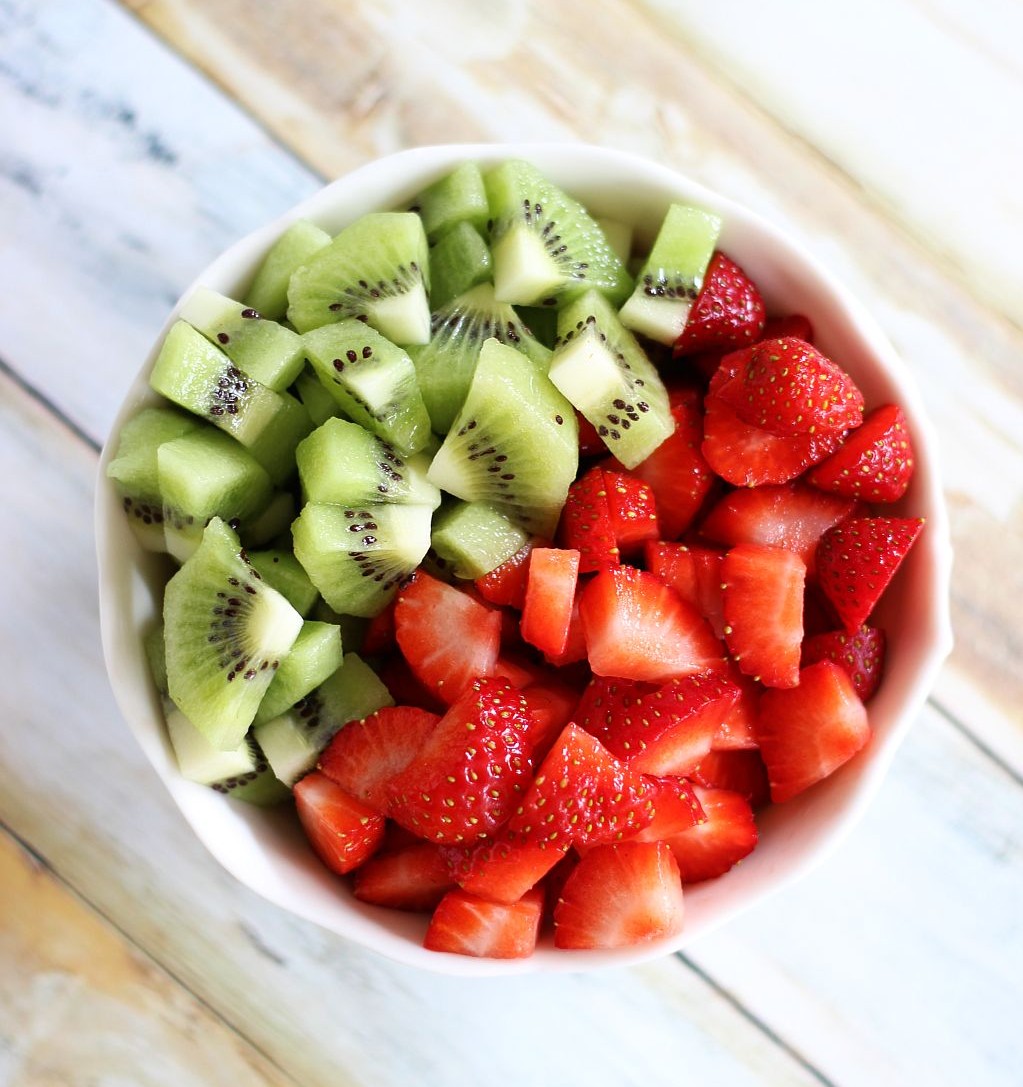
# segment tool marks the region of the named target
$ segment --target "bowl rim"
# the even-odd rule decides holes
[[[677,951],[810,872],[835,849],[864,814],[926,698],[951,647],[950,590],[952,559],[949,519],[940,480],[938,442],[915,378],[868,311],[808,249],[757,213],[669,167],[633,153],[589,144],[572,143],[442,144],[412,148],[377,158],[332,181],[265,225],[239,239],[208,264],[181,293],[120,405],[99,460],[95,502],[95,525],[102,650],[115,699],[133,734],[184,816],[206,848],[238,880],[278,906],[397,961],[439,973],[463,976],[508,975],[552,970],[572,972],[639,963]],[[734,871],[757,869],[756,885],[738,900],[734,894],[690,924],[691,902],[704,903],[708,893],[699,886],[687,890],[687,923],[680,936],[627,949],[565,952],[542,946],[529,960],[478,959],[427,951],[410,939],[415,929],[388,909],[385,926],[381,910],[347,899],[343,924],[327,898],[298,901],[258,842],[258,821],[237,810],[241,804],[181,778],[171,760],[158,699],[145,669],[141,646],[142,626],[152,618],[152,598],[147,615],[146,598],[163,561],[145,553],[135,544],[106,471],[123,422],[147,402],[158,402],[145,381],[160,345],[191,291],[202,282],[228,294],[239,290],[273,240],[294,220],[307,217],[332,232],[365,210],[406,205],[431,180],[466,159],[488,164],[511,158],[527,159],[567,190],[606,215],[621,202],[621,177],[650,191],[711,209],[724,217],[723,238],[754,238],[770,255],[750,262],[750,253],[732,253],[746,268],[762,259],[788,274],[794,272],[831,305],[832,323],[848,330],[858,351],[898,393],[898,400],[908,418],[918,459],[913,504],[927,511],[928,526],[911,552],[919,583],[930,589],[919,619],[924,634],[908,647],[911,662],[899,674],[910,673],[889,698],[892,722],[845,790],[823,833],[803,846],[796,862],[764,865],[758,849]],[[288,874],[296,881],[326,875],[299,868]],[[806,794],[784,805],[787,812],[806,806]],[[645,226],[649,231],[663,212],[663,205]],[[229,811],[226,834],[217,813]]]

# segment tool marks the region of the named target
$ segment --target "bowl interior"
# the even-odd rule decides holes
[[[170,571],[165,558],[146,554],[137,546],[105,471],[116,443],[112,436],[101,458],[96,511],[102,638],[114,694],[136,737],[184,815],[211,853],[239,880],[283,908],[400,961],[443,972],[469,975],[579,969],[641,961],[673,950],[721,924],[816,864],[861,814],[918,711],[951,644],[948,609],[950,562],[949,532],[937,468],[935,441],[912,377],[867,313],[798,246],[748,211],[661,166],[624,153],[582,145],[457,145],[415,149],[380,159],[332,183],[277,221],[233,245],[195,280],[231,296],[239,296],[268,247],[290,220],[307,217],[333,233],[366,211],[404,207],[425,185],[469,157],[489,164],[516,156],[529,160],[598,215],[634,222],[640,237],[651,240],[669,204],[680,201],[705,207],[724,217],[720,247],[741,264],[763,292],[770,313],[802,312],[812,318],[818,346],[855,376],[870,407],[895,399],[906,412],[919,464],[913,484],[894,512],[927,518],[928,525],[884,599],[880,620],[890,636],[886,679],[869,707],[875,738],[860,756],[809,792],[763,813],[759,848],[726,877],[688,890],[685,931],[671,942],[612,952],[558,952],[547,940],[527,961],[499,962],[439,954],[422,950],[423,918],[361,904],[310,854],[290,808],[266,812],[180,778],[165,733],[159,700],[148,673],[141,639],[159,615],[162,586]],[[164,333],[178,314],[178,304],[126,397],[111,433],[144,404],[157,401],[146,380]]]

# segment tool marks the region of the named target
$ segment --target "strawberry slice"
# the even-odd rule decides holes
[[[527,584],[520,624],[522,638],[549,657],[559,657],[567,647],[576,593],[580,562],[580,552],[575,550],[536,547],[530,555]]]
[[[709,751],[727,713],[739,696],[739,688],[719,672],[685,677],[657,686],[596,676],[584,691],[575,715],[576,722],[597,737],[613,755],[627,762],[630,768],[651,775],[686,775]]]
[[[785,549],[757,544],[741,544],[727,552],[722,564],[724,614],[726,643],[740,670],[770,687],[792,687],[798,682],[801,644],[803,636],[802,618],[805,565],[798,555]]]
[[[809,318],[801,314],[791,314],[774,317],[770,317],[766,320],[761,339],[766,340],[788,337],[799,339],[812,344],[813,340],[813,329]]]
[[[668,388],[669,405],[676,429],[642,462],[632,470],[632,474],[648,483],[654,494],[660,535],[667,539],[677,539],[691,524],[715,485],[714,475],[701,450],[703,435],[703,408],[701,392],[693,386],[677,384]]]
[[[707,788],[697,785],[694,791],[704,813],[704,821],[670,838],[667,842],[677,862],[683,884],[696,883],[723,875],[753,851],[758,841],[758,832],[752,807],[746,797],[740,793],[718,788]]]
[[[781,803],[801,793],[836,770],[866,745],[871,733],[866,710],[844,668],[830,660],[823,660],[800,671],[799,685],[790,689],[765,691],[761,698],[757,722],[757,732],[762,756],[767,767],[772,801]]]
[[[817,576],[821,589],[835,610],[847,633],[854,633],[865,623],[921,531],[924,519],[877,517],[873,518],[852,518],[827,531],[821,538],[816,552]]]
[[[387,786],[391,779],[409,765],[441,719],[437,714],[416,707],[401,705],[383,707],[365,718],[350,722],[338,732],[320,756],[318,769],[352,796],[375,811],[387,814],[389,806]]]
[[[861,425],[863,414],[863,396],[850,376],[839,366],[805,341],[791,337],[762,341],[751,348],[735,379],[720,388],[718,392],[735,410],[741,421],[779,435],[812,434],[820,430],[842,431]]]
[[[763,299],[755,285],[737,264],[720,251],[716,251],[707,267],[702,286],[682,331],[674,345],[673,352],[676,357],[722,345],[738,346],[759,339],[765,323],[765,307]]]
[[[593,425],[581,412],[575,411],[578,427],[578,441],[580,457],[593,457],[607,455],[607,446]]]
[[[666,843],[629,841],[605,845],[586,852],[566,880],[554,910],[555,947],[570,949],[612,949],[669,937],[681,932],[684,915],[683,892],[677,863]]]
[[[376,854],[354,872],[353,895],[361,901],[406,911],[428,911],[434,909],[447,892],[455,886],[452,870],[452,854],[457,852],[454,847],[437,845],[429,842],[417,841],[401,848]]]
[[[574,723],[569,723],[551,749],[506,827],[503,837],[509,842],[542,845],[561,854],[574,844],[593,845],[630,836],[649,824],[654,815],[652,787],[644,778],[617,759],[594,737]]]
[[[702,822],[705,817],[693,786],[689,781],[673,776],[656,777],[648,775],[647,779],[654,790],[655,815],[650,824],[631,838],[632,841],[658,841],[667,839]]]
[[[463,590],[419,570],[398,593],[395,609],[395,633],[400,650],[417,676],[435,696],[449,706],[476,677],[493,674],[500,649],[501,617],[497,611]]]
[[[626,557],[634,556],[641,548],[644,541],[656,539],[659,534],[657,507],[652,487],[636,475],[602,468],[613,535],[621,556]]]
[[[627,566],[603,570],[587,584],[580,597],[580,613],[585,634],[589,664],[594,674],[641,680],[659,681],[720,668],[722,664],[723,647],[702,615],[652,574]]]
[[[743,674],[733,660],[728,672],[729,679],[739,690],[738,696],[725,713],[712,744],[712,750],[722,751],[750,749],[757,746],[754,730],[756,710],[762,688],[761,684],[751,677]]]
[[[544,757],[565,726],[572,718],[580,697],[579,691],[553,673],[550,678],[533,683],[523,690],[522,694],[532,715],[533,724],[528,733],[529,743],[535,762]]]
[[[361,656],[383,656],[390,653],[396,648],[394,614],[396,601],[392,599],[377,615],[369,619],[365,628],[362,641],[359,649]]]
[[[835,451],[841,444],[845,432],[821,429],[815,433],[778,435],[745,422],[739,417],[735,409],[718,396],[711,393],[705,398],[704,437],[701,450],[708,464],[725,481],[739,487],[788,482]]]
[[[580,551],[580,573],[589,572],[620,564],[620,555],[614,536],[603,470],[600,466],[594,466],[570,486],[562,512],[558,529],[558,541],[563,548]]]
[[[480,596],[486,601],[501,606],[508,606],[521,610],[524,601],[528,572],[529,557],[534,546],[546,546],[546,542],[534,537],[506,561],[475,580],[475,587]]]
[[[823,659],[829,659],[843,667],[851,678],[858,696],[864,703],[876,692],[883,674],[886,640],[885,632],[879,628],[864,625],[852,634],[842,631],[828,631],[806,638],[803,644],[801,663],[804,668]]]
[[[426,840],[453,844],[466,844],[491,836],[505,822],[531,779],[532,767],[527,736],[533,724],[525,698],[506,681],[492,677],[476,679],[437,723],[408,766],[388,781],[389,814],[400,824]]]
[[[529,891],[518,901],[511,904],[502,904],[484,900],[459,888],[447,893],[435,909],[425,935],[423,946],[430,950],[477,957],[512,959],[529,957],[534,951],[543,911],[544,897],[540,889]]]
[[[379,848],[385,834],[385,819],[381,814],[362,804],[324,774],[314,770],[298,781],[293,790],[297,814],[304,831],[313,849],[327,867],[339,874],[346,874],[364,863]]]
[[[699,546],[660,541],[646,544],[644,558],[646,569],[676,591],[683,600],[692,605],[706,618],[717,637],[723,637],[724,625],[721,586],[721,563],[725,552]]]
[[[447,709],[446,704],[427,687],[413,671],[405,658],[399,653],[394,653],[384,658],[376,667],[378,676],[387,688],[396,704],[421,708],[437,714],[442,714]]]
[[[838,450],[808,473],[807,479],[814,487],[869,502],[895,502],[907,491],[914,469],[914,452],[904,413],[898,405],[888,403],[866,416],[861,427],[853,431]]]
[[[770,790],[766,767],[758,748],[740,750],[712,750],[693,771],[691,777],[692,782],[707,789],[721,789],[743,795],[755,811],[770,800]]]
[[[513,903],[538,884],[565,856],[564,851],[546,843],[510,841],[502,837],[496,841],[480,843],[455,868],[455,877],[462,888],[472,894],[494,902]]]
[[[852,514],[858,505],[854,499],[825,494],[809,486],[795,482],[738,489],[727,494],[712,507],[700,525],[700,533],[712,540],[731,546],[743,543],[755,543],[785,548],[796,553],[810,568],[818,541],[824,532]]]

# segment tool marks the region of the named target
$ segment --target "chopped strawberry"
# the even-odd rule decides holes
[[[606,493],[613,534],[621,556],[627,558],[636,554],[647,540],[656,539],[659,534],[658,517],[653,488],[636,475],[603,468]]]
[[[924,526],[922,519],[875,517],[871,518],[852,518],[827,531],[819,542],[816,555],[818,583],[848,633],[853,633],[865,623]]]
[[[395,626],[398,645],[415,673],[431,692],[449,706],[476,677],[493,674],[500,648],[501,616],[496,610],[458,587],[447,584],[421,570],[398,592],[395,610]]]
[[[578,435],[579,453],[581,457],[605,456],[607,452],[607,446],[593,425],[581,412],[575,411],[578,427]]]
[[[644,556],[646,569],[676,591],[683,600],[692,605],[706,618],[717,637],[723,637],[724,625],[721,585],[721,563],[725,552],[699,546],[659,541],[646,544]]]
[[[757,810],[770,800],[770,790],[766,768],[758,747],[740,750],[715,750],[709,753],[694,770],[691,776],[693,782],[708,789],[720,789],[738,793],[745,797],[753,809]]]
[[[664,840],[700,823],[704,818],[702,807],[690,782],[675,776],[652,777],[648,775],[648,780],[653,788],[655,813],[652,822],[629,840],[636,841],[657,841]]]
[[[497,902],[514,903],[543,879],[564,857],[564,850],[545,843],[510,841],[502,837],[494,842],[483,842],[471,850],[455,870],[456,881],[465,890],[482,898]]]
[[[424,947],[430,950],[477,957],[512,959],[529,957],[534,952],[545,898],[541,889],[529,891],[518,901],[511,904],[501,904],[485,900],[456,888],[446,894],[434,911],[424,939]]]
[[[318,769],[359,801],[375,811],[387,814],[389,807],[387,786],[391,779],[407,767],[431,734],[440,719],[437,714],[410,706],[385,706],[365,718],[348,723],[335,736],[320,756]]]
[[[707,788],[697,785],[693,789],[705,815],[704,821],[666,841],[678,863],[682,884],[689,884],[715,878],[723,874],[752,852],[758,841],[758,832],[752,807],[746,797],[738,792],[717,788]]]
[[[666,843],[629,841],[605,845],[586,852],[566,880],[554,910],[555,947],[575,949],[613,949],[669,937],[681,932],[684,915],[683,892],[677,863]]]
[[[523,606],[520,629],[523,639],[548,656],[556,657],[563,653],[567,645],[577,585],[580,561],[579,550],[536,547],[530,555],[526,593]]]
[[[728,678],[738,689],[738,695],[728,708],[713,740],[712,750],[722,751],[750,749],[757,746],[754,729],[756,710],[763,686],[753,678],[744,674],[733,661],[728,672]]]
[[[720,388],[718,394],[732,406],[742,421],[779,435],[812,434],[820,430],[842,431],[858,426],[862,421],[864,401],[862,395],[850,376],[835,363],[805,341],[790,337],[759,342],[753,347],[734,379]]]
[[[798,682],[800,651],[803,634],[802,620],[805,565],[797,554],[786,549],[758,544],[739,544],[727,553],[722,564],[724,614],[726,623],[725,640],[732,655],[742,672],[771,687],[791,687]]]
[[[519,649],[508,649],[500,654],[494,669],[494,675],[505,679],[514,687],[520,690],[524,690],[546,675],[546,667],[535,662]],[[514,616],[513,612],[504,613]],[[522,651],[526,648],[523,642]]]
[[[468,843],[491,836],[508,818],[533,775],[527,736],[533,723],[524,697],[505,680],[491,677],[476,679],[442,717],[418,751],[415,760],[388,782],[389,815],[402,825],[427,840],[456,844]]]
[[[584,692],[575,713],[576,722],[598,738],[613,755],[627,762],[630,768],[651,775],[685,775],[708,753],[729,709],[739,696],[739,688],[719,672],[671,680],[661,685],[641,684],[632,681],[596,676]]]
[[[703,409],[701,392],[692,385],[673,384],[668,390],[670,410],[675,423],[675,430],[632,471],[633,475],[648,483],[654,494],[660,535],[666,539],[677,539],[691,524],[715,485],[715,479],[701,449],[703,437]]]
[[[346,874],[365,862],[380,847],[385,831],[385,818],[376,811],[362,804],[324,774],[314,770],[298,781],[293,790],[298,817],[311,846],[327,867],[339,874]]]
[[[579,607],[582,585],[578,584],[573,602],[566,639],[565,647],[560,654],[546,657],[549,664],[560,668],[586,661],[587,655],[585,636]]]
[[[758,715],[757,730],[761,753],[768,770],[772,801],[779,803],[792,798],[832,773],[864,747],[872,734],[866,710],[844,668],[830,660],[823,660],[802,670],[799,684],[791,689],[765,691],[761,698]]]
[[[408,911],[431,911],[455,884],[452,872],[452,859],[453,847],[439,845],[429,842],[417,841],[399,849],[377,853],[354,872],[353,894],[360,900],[377,905]]]
[[[901,498],[908,488],[914,469],[914,453],[904,413],[896,404],[887,404],[870,413],[859,428],[852,432],[838,450],[811,470],[806,477],[817,488],[869,502],[893,502]]]
[[[757,340],[761,335],[765,321],[765,305],[759,291],[739,266],[718,250],[713,256],[707,268],[701,289],[689,314],[686,324],[674,345],[675,357],[721,345],[737,346]]]
[[[533,723],[529,731],[530,750],[533,754],[534,762],[545,757],[552,744],[572,717],[579,700],[579,691],[573,686],[553,674],[549,679],[536,682],[521,691],[532,715]]]
[[[731,546],[743,543],[756,543],[785,548],[796,553],[810,568],[819,538],[824,532],[852,514],[857,504],[854,499],[830,495],[798,482],[735,489],[716,502],[701,523],[699,532],[710,539]]]
[[[475,588],[482,598],[493,604],[521,609],[524,600],[528,571],[529,556],[534,546],[547,546],[538,538],[534,537],[502,564],[475,580]]]
[[[709,465],[721,478],[735,486],[755,486],[768,483],[784,483],[797,477],[806,469],[823,459],[840,446],[844,436],[842,431],[823,430],[810,434],[777,435],[742,421],[735,410],[719,396],[708,394],[705,401],[704,436],[701,450]]]
[[[360,648],[361,656],[382,656],[392,652],[396,648],[394,614],[395,602],[393,598],[385,608],[369,620],[366,626]]]
[[[812,344],[813,340],[813,330],[810,320],[802,314],[791,314],[782,316],[770,317],[766,320],[761,339],[766,340],[788,337],[799,339]]]
[[[603,469],[599,466],[594,466],[570,486],[559,524],[558,541],[561,547],[580,551],[580,573],[590,572],[620,563],[620,555],[614,536]]]
[[[852,633],[841,631],[828,631],[806,638],[803,644],[801,664],[804,668],[820,660],[829,659],[843,667],[851,678],[859,698],[865,702],[875,693],[881,681],[884,665],[886,639],[884,631],[879,628],[865,625]]]
[[[617,759],[594,737],[573,723],[569,723],[551,749],[506,827],[503,836],[509,842],[543,845],[562,853],[575,844],[592,845],[627,837],[645,827],[653,818],[652,788],[644,778]]]
[[[589,664],[595,674],[642,680],[664,680],[721,667],[724,648],[700,613],[652,574],[632,567],[622,566],[602,571],[587,584],[580,597],[580,610],[586,641]]]
[[[413,671],[406,659],[399,653],[392,653],[381,661],[376,667],[377,674],[387,688],[396,704],[421,708],[439,714],[446,710],[446,704],[431,690],[422,681]]]

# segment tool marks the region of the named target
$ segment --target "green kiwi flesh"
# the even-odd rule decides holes
[[[578,469],[578,429],[574,409],[545,375],[523,354],[493,338],[484,342],[466,399],[430,466],[428,478],[445,492],[468,501],[489,501],[528,532],[551,539],[569,487]]]
[[[265,694],[252,724],[258,725],[283,713],[321,684],[341,666],[343,654],[342,640],[339,627],[332,624],[309,620],[304,623],[288,655],[283,658]]]
[[[289,287],[288,320],[301,333],[347,318],[356,318],[368,323],[391,341],[399,345],[425,343],[429,337],[429,281],[427,239],[420,216],[409,212],[381,212],[365,214],[345,229],[292,275]]]
[[[443,507],[434,519],[432,537],[432,551],[451,565],[455,578],[474,579],[483,576],[517,553],[528,541],[529,535],[492,503],[456,501]]]
[[[267,584],[282,594],[304,618],[308,615],[318,600],[319,593],[292,552],[281,548],[272,548],[263,550],[247,550],[247,557],[252,565]]]
[[[293,273],[312,258],[315,253],[331,243],[330,235],[308,220],[300,219],[289,226],[271,246],[256,273],[244,297],[244,304],[270,319],[281,320],[286,316],[288,304],[288,287]]]
[[[433,243],[464,222],[480,234],[486,231],[490,215],[489,204],[482,174],[478,163],[470,161],[460,165],[423,190],[415,200],[413,210],[419,214],[429,242]],[[433,277],[433,266],[431,261],[431,280]]]
[[[470,223],[463,221],[446,234],[435,244],[430,253],[431,277],[430,303],[434,313],[453,299],[480,283],[492,281],[492,259],[488,243]]]
[[[512,159],[489,171],[484,178],[492,217],[491,240],[496,298],[519,305],[533,305],[591,288],[605,293],[620,303],[633,287],[623,264],[606,239],[599,226],[582,205],[548,180],[529,163]]]
[[[595,428],[607,447],[625,467],[632,468],[639,464],[673,432],[674,426],[665,387],[657,371],[634,336],[621,324],[613,307],[598,292],[589,292],[563,310],[559,316],[559,343],[553,355],[549,372],[550,380]]]
[[[675,203],[670,206],[648,257],[639,272],[633,292],[621,308],[620,316],[624,325],[660,343],[670,345],[675,342],[685,326],[691,307],[699,292],[707,266],[713,254],[721,228],[721,218],[703,210]]]
[[[235,533],[219,518],[212,518],[197,549],[167,583],[163,604],[168,692],[175,704],[217,750],[232,750],[241,744],[278,666],[292,646],[302,626],[302,618],[282,594],[266,585],[247,559]]]

